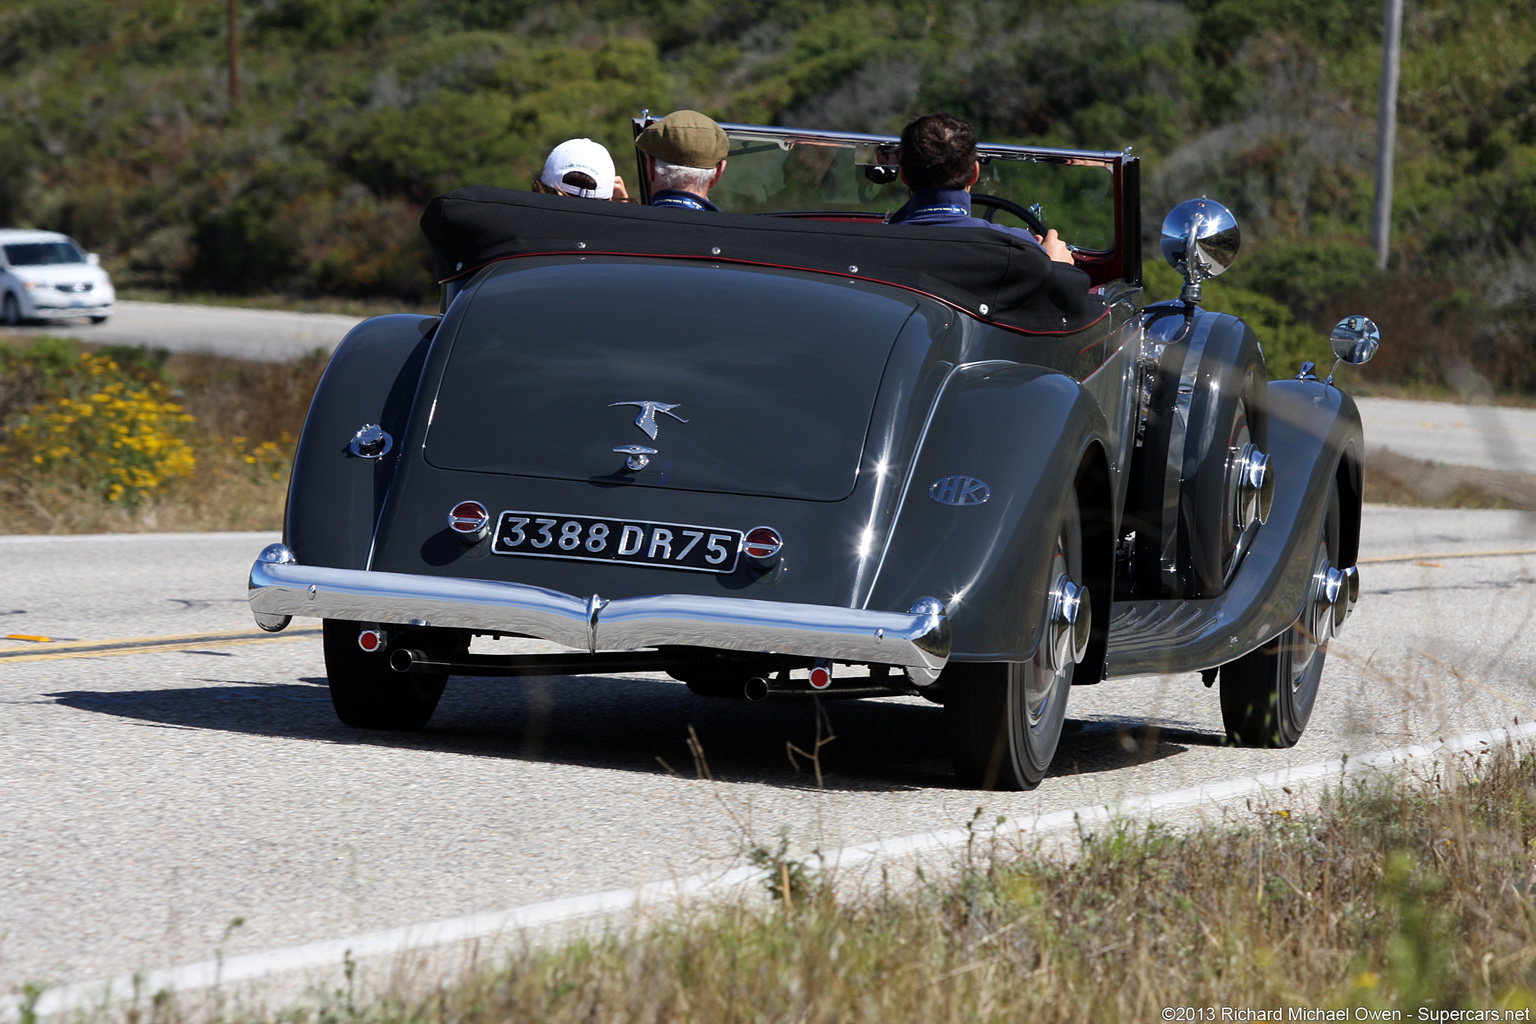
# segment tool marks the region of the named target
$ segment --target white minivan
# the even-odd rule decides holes
[[[72,238],[60,233],[34,230],[0,229],[0,324],[13,326],[28,320],[88,317],[94,323],[104,322],[112,311],[115,293],[108,274],[100,268],[97,254],[84,252]]]

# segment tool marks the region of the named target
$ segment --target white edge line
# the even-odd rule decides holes
[[[731,889],[760,877],[762,869],[744,866],[721,872],[556,900],[250,954],[47,989],[33,1003],[31,1010],[39,1019],[164,991],[181,992],[252,980],[274,974],[341,963],[344,958],[394,954],[460,941],[467,941],[639,907],[651,901],[666,901]],[[1234,780],[1127,799],[1112,805],[1093,805],[1002,821],[998,831],[1045,832],[1126,816],[1184,809],[1332,778],[1342,778],[1403,763],[1536,737],[1536,723],[1521,724],[1468,734],[1435,744],[1416,744],[1372,755],[1335,759]],[[975,833],[955,828],[850,846],[822,857],[823,868],[844,868],[880,858],[892,858],[964,845]],[[24,1000],[19,996],[0,996],[0,1022],[19,1021]]]

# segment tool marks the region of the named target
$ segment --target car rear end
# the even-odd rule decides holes
[[[252,607],[269,627],[293,613],[367,623],[539,637],[588,654],[642,649],[666,653],[683,677],[700,664],[728,656],[736,674],[841,662],[890,666],[921,684],[934,681],[949,653],[943,605],[916,591],[892,607],[866,607],[925,407],[913,393],[937,387],[935,344],[953,325],[953,312],[908,292],[824,275],[653,259],[518,259],[488,269],[458,297],[424,354],[410,416],[385,440],[372,435],[343,454],[346,437],[325,437],[296,469],[286,545],[252,570]],[[388,482],[367,505],[374,517],[365,563],[328,551],[326,516],[335,514],[314,498],[324,474],[372,456],[391,463]]]

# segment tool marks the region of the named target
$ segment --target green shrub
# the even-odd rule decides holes
[[[1326,368],[1331,351],[1327,335],[1297,322],[1290,308],[1265,294],[1228,283],[1224,277],[1203,283],[1201,308],[1233,315],[1245,321],[1254,330],[1264,353],[1270,379],[1278,379],[1294,375],[1303,360],[1311,360]],[[1183,284],[1182,277],[1161,259],[1146,264],[1145,271],[1147,301],[1154,301],[1178,298]]]

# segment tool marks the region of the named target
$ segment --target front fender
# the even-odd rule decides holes
[[[1262,646],[1290,626],[1301,615],[1312,579],[1314,548],[1326,514],[1328,491],[1338,481],[1343,508],[1341,564],[1354,565],[1358,544],[1363,433],[1358,410],[1349,394],[1317,381],[1280,380],[1268,384],[1269,441],[1276,481],[1273,507],[1225,594],[1205,600],[1130,601],[1116,604],[1110,639],[1110,675],[1118,677],[1154,673],[1192,671],[1219,666]]]
[[[1056,525],[1085,458],[1104,462],[1105,419],[1095,400],[1072,378],[1040,368],[999,361],[960,367],[949,379],[926,429],[866,607],[906,607],[918,596],[934,596],[946,605],[953,638],[952,661],[1024,661],[1032,657],[1040,631]],[[981,491],[970,489],[971,504],[944,503],[944,482],[959,476],[984,483],[986,499],[975,502]]]
[[[284,538],[299,561],[305,565],[355,569],[366,569],[377,519],[398,462],[422,367],[439,319],[398,313],[366,320],[351,330],[332,355],[313,396],[295,456],[285,516]],[[361,426],[378,423],[394,440],[394,448],[380,459],[364,459],[351,454],[347,445]]]

